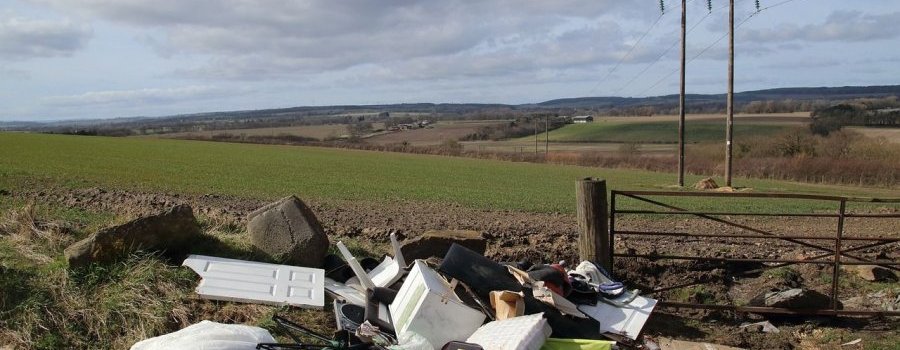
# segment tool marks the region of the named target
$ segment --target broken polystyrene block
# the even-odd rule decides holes
[[[579,305],[578,309],[593,319],[599,321],[601,332],[607,332],[624,336],[634,340],[640,333],[644,325],[647,321],[657,302],[657,300],[639,296],[628,295],[631,293],[625,293],[614,301],[622,301],[633,298],[632,301],[623,307],[615,306],[601,301],[594,305]]]
[[[543,317],[542,312],[541,313],[517,317],[504,320],[490,322],[477,329],[465,342],[478,344],[486,350],[539,350],[552,331]]]
[[[445,344],[451,341],[463,341],[480,327],[485,318],[484,314],[464,304],[454,292],[449,283],[442,277],[420,260],[415,260],[409,274],[400,289],[394,301],[390,304],[389,309],[396,333],[400,337],[408,333],[415,333],[427,339],[434,349],[439,349]]]
[[[311,268],[272,264],[198,255],[191,255],[182,263],[197,273],[202,279],[196,289],[197,294],[208,299],[277,305],[288,305],[311,308],[324,308],[324,270]]]

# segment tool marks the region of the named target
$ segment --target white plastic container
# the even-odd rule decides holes
[[[464,304],[454,292],[446,280],[420,260],[416,260],[410,272],[399,291],[397,297],[389,307],[394,326],[398,336],[402,337],[404,333],[413,332],[427,339],[434,349],[439,349],[449,341],[464,341],[480,327],[486,318],[484,314]]]

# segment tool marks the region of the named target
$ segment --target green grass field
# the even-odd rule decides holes
[[[673,174],[642,171],[509,162],[463,158],[322,148],[244,144],[158,139],[90,137],[17,133],[0,133],[0,187],[59,185],[73,187],[108,186],[117,188],[197,194],[211,193],[256,198],[275,198],[291,194],[313,199],[384,201],[404,200],[459,204],[475,208],[548,212],[574,212],[575,180],[586,177],[606,178],[610,188],[627,190],[666,189],[677,181]],[[898,191],[746,179],[736,179],[736,185],[750,187],[757,191],[784,191],[836,195],[898,197]],[[824,205],[801,200],[790,209],[801,210],[833,208],[833,203]],[[679,199],[680,203],[708,206],[709,200]],[[768,205],[756,202],[735,205],[750,208]],[[695,183],[700,176],[688,176],[688,183]]]
[[[550,142],[617,142],[658,143],[676,143],[678,139],[678,121],[639,122],[635,123],[601,121],[583,124],[571,124],[549,132]],[[688,121],[686,125],[685,135],[688,142],[696,142],[719,141],[725,139],[725,122],[709,121]],[[737,124],[734,128],[735,137],[744,137],[759,135],[769,135],[786,130],[791,126],[772,124]],[[543,141],[545,136],[541,134],[537,138]]]

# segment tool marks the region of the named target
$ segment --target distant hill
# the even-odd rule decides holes
[[[351,115],[371,113],[427,113],[431,118],[470,119],[514,118],[529,113],[569,114],[588,113],[615,115],[636,115],[669,114],[678,113],[678,94],[636,98],[626,97],[588,97],[556,99],[537,103],[512,105],[507,104],[451,103],[414,103],[371,105],[300,106],[287,108],[212,112],[156,117],[134,117],[94,120],[60,121],[40,123],[36,122],[0,122],[0,130],[26,130],[63,132],[67,133],[88,130],[113,130],[116,134],[169,132],[263,127],[350,122]],[[900,96],[900,85],[885,86],[807,87],[770,89],[735,93],[736,110],[751,113],[810,111],[850,99]],[[724,111],[726,94],[687,94],[687,113],[712,113]]]
[[[819,100],[841,100],[861,98],[871,98],[891,96],[900,96],[900,85],[891,85],[887,86],[856,86],[834,87],[808,87],[780,88],[741,92],[735,93],[735,103],[748,103],[754,101],[785,100],[798,100],[802,101]],[[550,108],[614,108],[678,104],[679,94],[638,98],[614,97],[588,97],[556,99],[525,106],[532,106]],[[687,104],[708,103],[725,103],[726,94],[686,94],[685,99]]]

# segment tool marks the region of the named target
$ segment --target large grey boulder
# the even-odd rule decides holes
[[[761,294],[754,298],[749,302],[749,306],[758,306],[793,309],[822,309],[831,308],[832,299],[828,296],[814,290],[798,288],[794,288],[775,292],[768,292]],[[838,308],[842,307],[840,301],[838,301]]]
[[[486,241],[480,232],[468,230],[430,230],[419,236],[409,240],[404,241],[401,245],[401,251],[406,261],[410,262],[416,259],[427,259],[431,257],[443,258],[454,243],[461,245],[482,255],[483,255],[486,249]]]
[[[253,246],[260,252],[267,255],[280,263],[299,266],[314,267],[321,267],[329,246],[329,241],[320,223],[312,211],[305,203],[295,196],[289,196],[278,201],[267,205],[251,213],[248,217],[248,229]]]
[[[67,247],[64,252],[70,267],[84,266],[93,263],[105,263],[112,262],[137,250],[158,250],[170,256],[178,256],[187,252],[191,244],[201,233],[200,227],[193,214],[191,206],[185,205],[178,205],[158,214],[142,217],[120,225],[103,229],[88,237]]]

